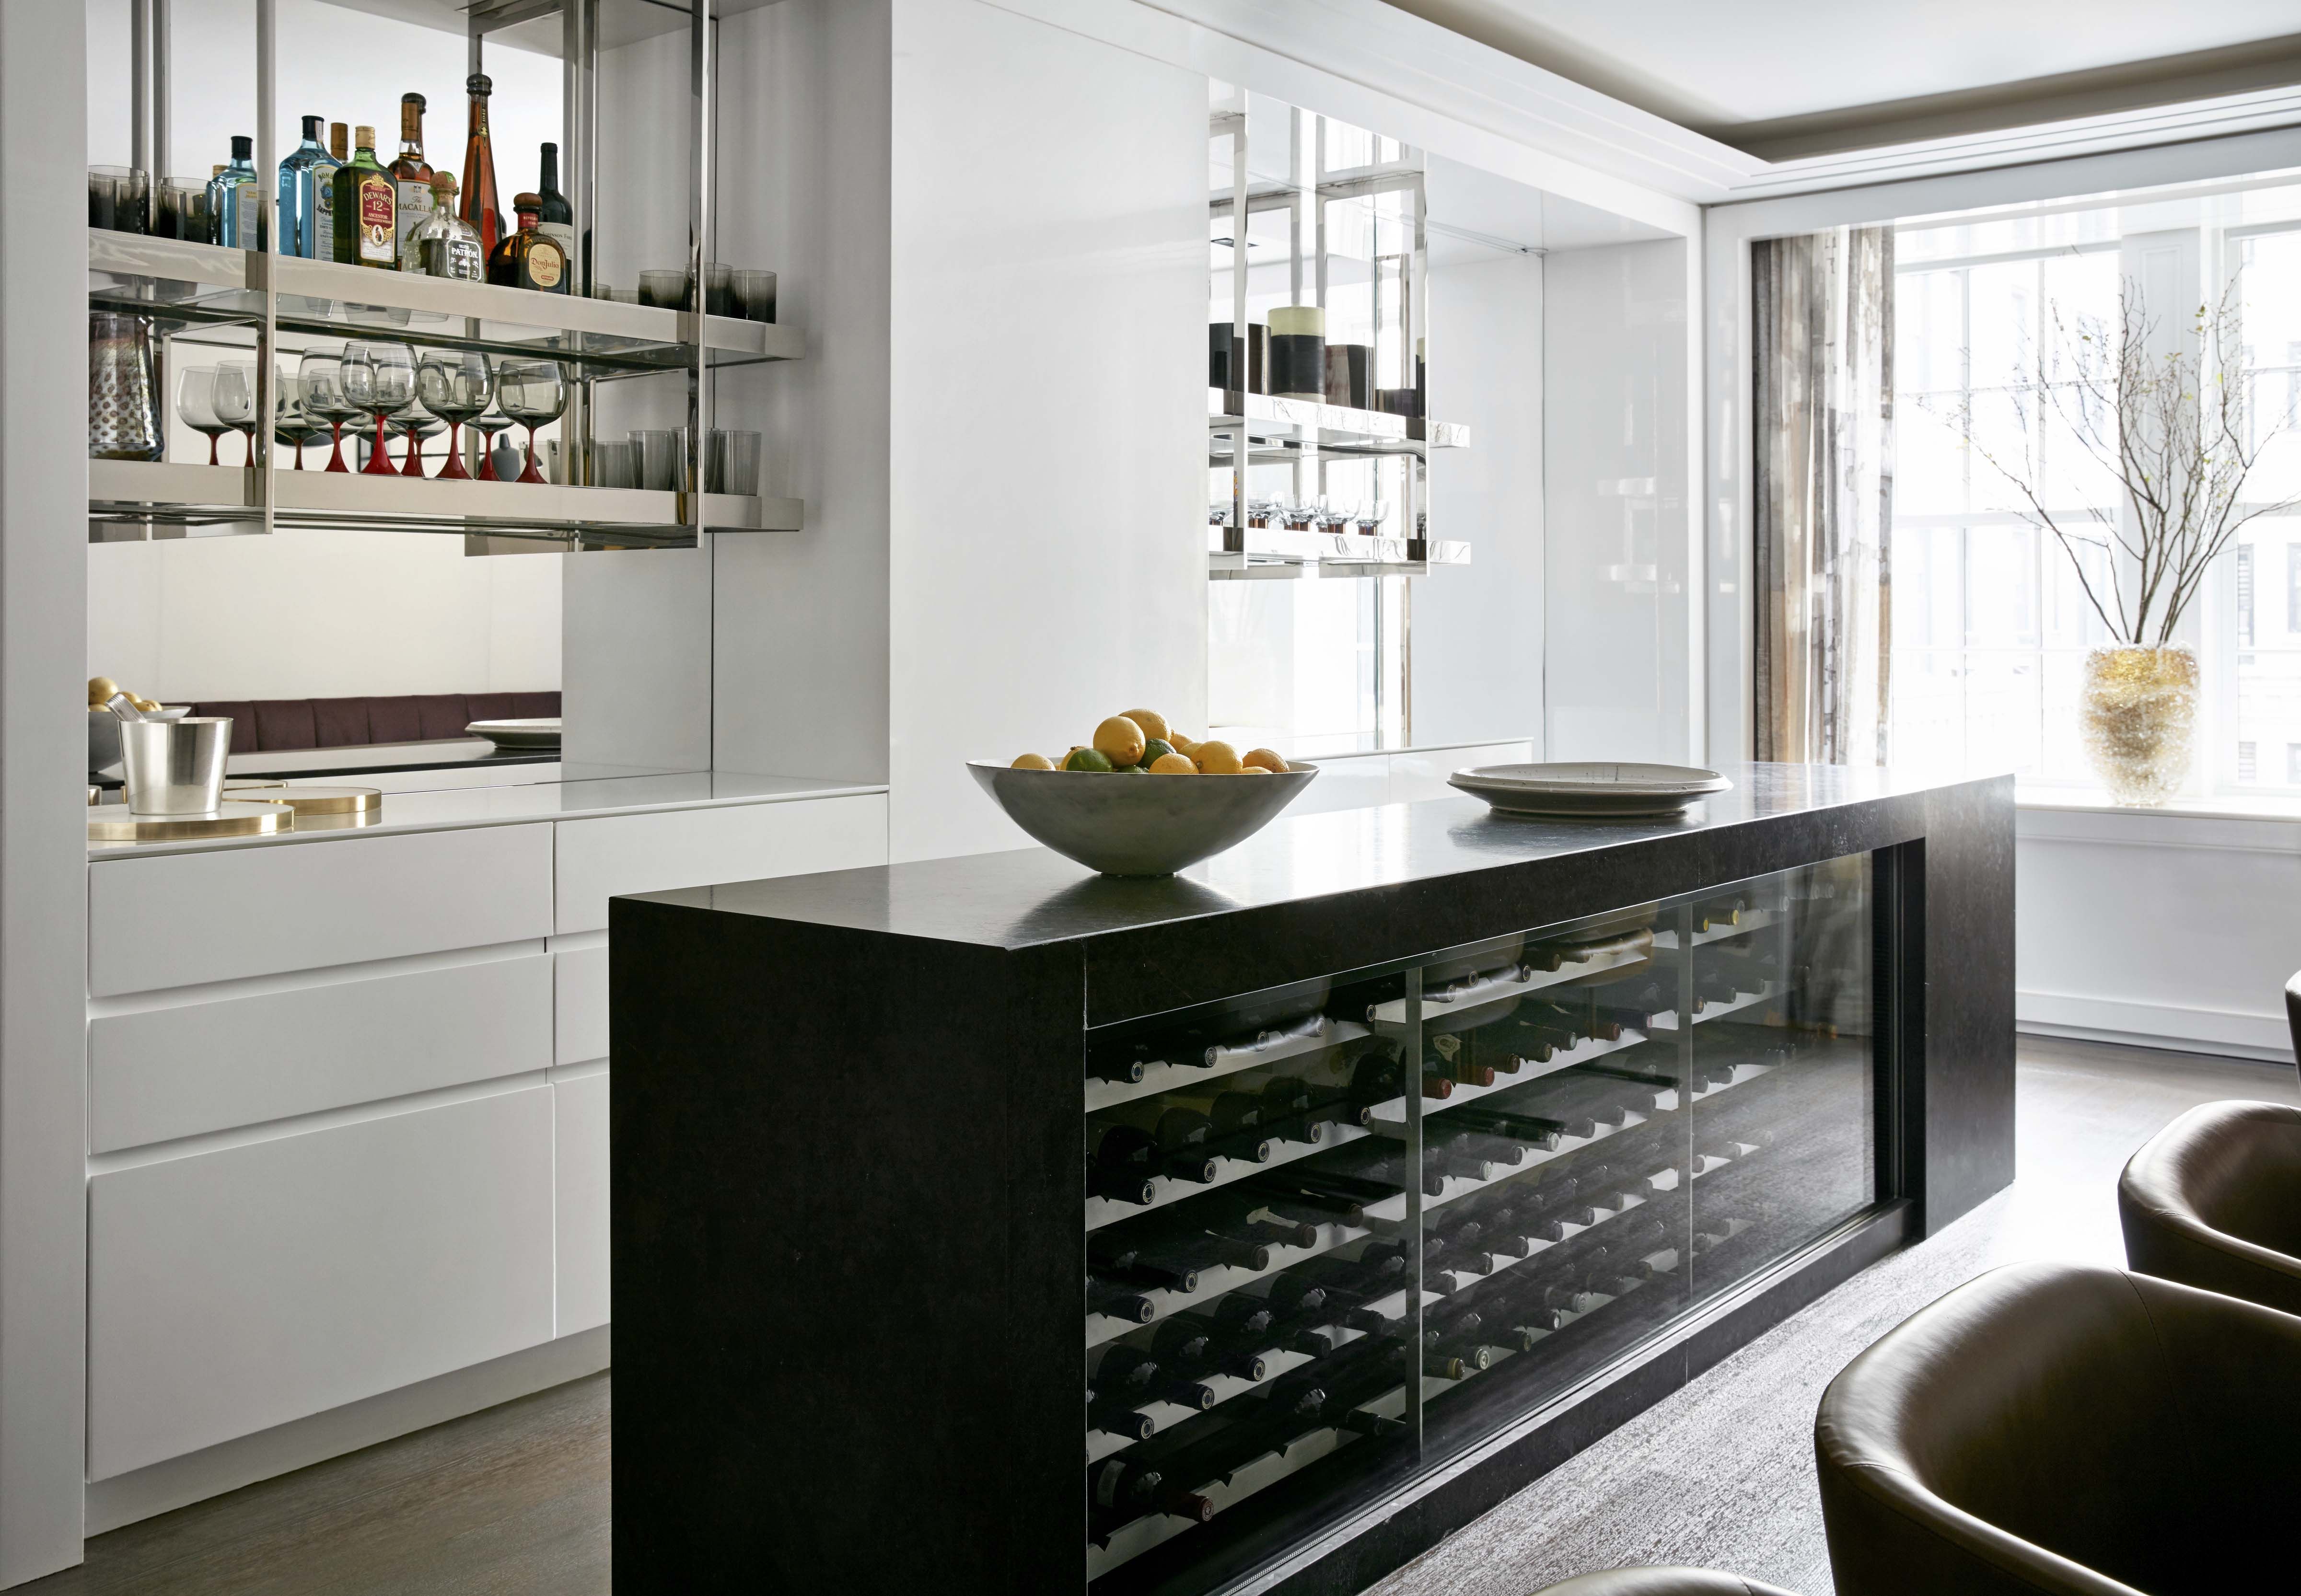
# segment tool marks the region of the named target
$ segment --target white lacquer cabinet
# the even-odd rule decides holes
[[[88,868],[88,1479],[101,1483],[305,1420],[608,1324],[607,900],[615,894],[882,863],[888,850],[883,793],[833,796],[93,858]]]
[[[89,1186],[89,1477],[99,1480],[536,1344],[553,1335],[553,1090],[541,1084],[97,1174]]]

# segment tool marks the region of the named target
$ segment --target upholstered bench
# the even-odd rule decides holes
[[[561,693],[555,691],[451,694],[275,700],[199,702],[191,706],[193,714],[232,718],[232,752],[241,753],[413,742],[461,738],[471,721],[558,716],[561,713]]]

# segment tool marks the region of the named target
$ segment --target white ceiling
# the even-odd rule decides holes
[[[1924,4],[1784,0],[1390,0],[1390,4],[1671,121],[1732,144],[1736,130],[1938,96],[1972,96],[2074,73],[2093,74],[2145,95],[2135,63],[2163,63],[2166,75],[2262,71],[2259,53],[2234,48],[2301,34],[2301,2],[2281,0],[1929,0]],[[2043,93],[2089,87],[2085,82],[2034,85]],[[2165,63],[2163,60],[2214,50],[2225,55]],[[2284,47],[2271,54],[2301,58],[2301,52]]]

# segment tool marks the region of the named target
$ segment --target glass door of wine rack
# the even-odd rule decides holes
[[[1200,1551],[1251,1528],[1283,1542],[1377,1477],[1394,1481],[1457,1453],[1636,1350],[1698,1306],[1878,1202],[1870,858],[1857,856],[1619,911],[1091,1034],[1084,1091],[1087,1575],[1108,1592],[1189,1580]]]

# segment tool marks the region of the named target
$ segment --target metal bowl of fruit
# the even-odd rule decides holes
[[[1174,732],[1155,712],[1131,711],[1101,723],[1093,742],[1058,755],[1025,754],[1008,765],[972,760],[968,767],[980,785],[1019,827],[1037,842],[1092,869],[1114,876],[1166,876],[1234,846],[1258,831],[1298,797],[1318,773],[1315,766],[1290,763],[1269,749],[1238,750],[1221,740],[1197,742]]]

